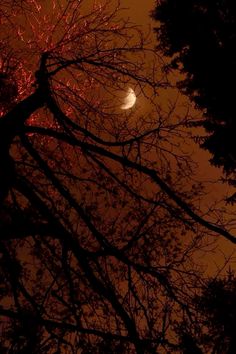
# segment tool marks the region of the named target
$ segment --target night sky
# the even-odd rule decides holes
[[[222,214],[225,211],[229,213],[229,218],[231,220],[234,207],[228,205],[227,207],[222,199],[230,195],[234,192],[234,188],[220,181],[223,173],[222,169],[212,166],[209,161],[211,157],[210,153],[204,150],[199,148],[199,145],[194,143],[193,140],[189,140],[185,149],[192,153],[193,158],[197,165],[195,171],[196,175],[195,178],[202,181],[206,187],[206,195],[203,197],[205,208],[206,209],[215,203],[222,207]],[[157,39],[153,29],[156,25],[154,20],[150,18],[150,14],[153,10],[155,6],[155,0],[140,1],[138,6],[136,0],[121,1],[121,5],[128,9],[124,11],[124,15],[129,17],[131,21],[139,25],[143,28],[143,31],[150,31],[151,47],[155,48],[157,44]],[[234,249],[230,243],[220,238],[216,244],[212,248],[212,252],[205,254],[202,259],[210,275],[222,267],[227,257],[231,257],[230,265],[235,270]],[[184,96],[179,98],[179,107],[176,113],[185,112],[182,108],[182,105],[188,105],[194,117],[201,117],[202,112],[195,109],[193,104]],[[179,93],[174,90],[169,89],[161,91],[161,93],[158,102],[164,102],[169,98],[174,101]],[[193,136],[201,135],[203,136],[206,134],[203,129],[199,129],[195,128],[193,131]],[[175,82],[178,81],[179,74],[176,72],[169,78]],[[236,233],[236,227],[232,227],[231,233]]]

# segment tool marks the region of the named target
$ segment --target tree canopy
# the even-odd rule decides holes
[[[227,175],[235,176],[236,166],[235,132],[236,130],[234,88],[236,76],[235,62],[236,26],[236,6],[234,1],[228,0],[209,1],[203,0],[185,0],[181,1],[167,0],[159,0],[152,15],[158,22],[156,30],[158,41],[158,48],[166,55],[170,57],[169,68],[176,68],[185,74],[185,78],[178,83],[182,92],[189,96],[204,113],[201,123],[209,134],[201,146],[210,151],[213,156],[211,161],[214,165],[223,167]]]
[[[192,318],[192,321],[187,320],[181,324],[180,332],[179,332],[182,337],[182,343],[183,352],[187,354],[194,353],[198,354],[209,353],[214,353],[218,354],[222,353],[227,354],[231,354],[235,353],[236,346],[235,335],[235,323],[236,319],[235,312],[235,305],[236,283],[235,275],[233,271],[229,269],[225,276],[207,279],[198,295],[193,300],[193,305],[196,310],[196,317]]]

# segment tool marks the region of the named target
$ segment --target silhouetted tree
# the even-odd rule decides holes
[[[193,261],[193,253],[202,247],[204,235],[220,235],[236,243],[235,236],[200,216],[199,193],[203,186],[191,182],[191,162],[181,151],[181,127],[186,123],[169,112],[165,113],[156,107],[153,96],[162,84],[155,76],[157,62],[145,62],[147,56],[155,54],[147,49],[141,32],[128,22],[119,18],[119,9],[109,2],[88,8],[86,1],[51,2],[26,0],[14,3],[18,10],[5,6],[9,1],[3,1],[5,29],[1,34],[5,47],[14,48],[12,55],[16,64],[14,74],[17,90],[10,106],[2,108],[0,126],[1,179],[8,184],[1,183],[0,217],[0,253],[1,299],[0,310],[2,333],[2,346],[16,351],[38,353],[109,353],[139,353],[174,352],[180,350],[179,339],[175,331],[176,322],[182,322],[183,316],[191,317],[191,303],[200,274]],[[133,87],[140,96],[140,102],[145,96],[151,111],[145,113],[139,108],[125,112],[120,109],[120,95],[129,87]],[[9,168],[4,166],[11,166],[11,177],[9,181]]]
[[[197,349],[196,353],[234,354],[236,350],[236,340],[235,336],[236,332],[235,328],[236,322],[236,313],[235,309],[236,293],[236,280],[234,274],[230,272],[227,276],[223,277],[207,279],[202,289],[201,293],[194,298],[193,305],[196,311],[192,321],[185,321],[179,331],[180,338],[183,338],[180,344],[189,350],[184,349],[183,352],[189,353],[193,353],[194,345]],[[187,338],[187,346],[185,344]]]
[[[152,16],[159,22],[156,31],[159,43],[158,47],[165,55],[170,57],[168,69],[177,69],[185,74],[185,78],[179,82],[180,89],[194,101],[197,107],[203,110],[204,117],[201,123],[209,134],[201,146],[210,151],[213,156],[211,161],[214,165],[223,167],[229,178],[229,182],[234,183],[236,167],[236,159],[235,136],[236,129],[234,89],[236,76],[235,62],[236,58],[235,50],[236,40],[236,6],[234,1],[228,0],[209,1],[205,0],[185,0],[181,1],[169,0],[159,0]]]

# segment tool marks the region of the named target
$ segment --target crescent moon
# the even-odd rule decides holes
[[[131,88],[129,88],[127,92],[127,96],[125,97],[123,105],[122,104],[121,109],[125,110],[129,109],[133,107],[136,101],[136,96],[134,90]]]

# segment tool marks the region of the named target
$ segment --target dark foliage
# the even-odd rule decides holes
[[[225,277],[211,278],[206,280],[201,292],[193,300],[192,305],[194,309],[193,316],[190,321],[186,319],[178,328],[177,331],[179,333],[180,345],[184,354],[199,354],[203,353],[216,354],[234,354],[236,351],[236,313],[235,309],[236,301],[236,279],[234,273],[230,272]]]
[[[210,151],[212,155],[211,163],[217,166],[222,166],[228,175],[236,172],[236,152],[235,139],[236,127],[235,106],[236,56],[235,52],[236,42],[236,1],[228,0],[209,1],[203,0],[184,0],[180,1],[170,0],[159,0],[152,16],[159,22],[156,32],[159,43],[158,48],[166,55],[171,57],[169,68],[177,68],[187,76],[179,84],[180,89],[195,102],[196,106],[204,111],[204,120],[202,124],[209,134],[202,147]]]
[[[214,279],[209,281],[201,296],[196,299],[198,309],[202,314],[204,320],[202,324],[208,327],[208,331],[205,337],[206,343],[214,343],[214,353],[223,353],[232,354],[236,352],[236,278],[230,273],[228,277],[221,279]]]

